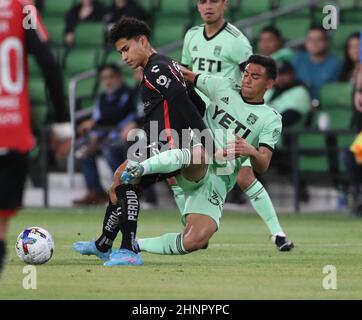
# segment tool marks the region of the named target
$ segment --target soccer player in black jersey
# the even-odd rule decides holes
[[[152,47],[150,43],[150,29],[145,23],[134,18],[123,18],[110,29],[110,39],[122,57],[122,60],[134,69],[141,67],[145,70],[141,87],[145,111],[144,122],[144,128],[147,138],[146,157],[152,156],[151,150],[169,148],[183,148],[189,143],[189,139],[183,139],[191,127],[196,132],[209,133],[201,117],[204,110],[204,103],[195,92],[190,91],[176,62],[165,56],[158,54]],[[143,263],[134,246],[139,208],[138,193],[149,185],[177,174],[177,172],[166,175],[159,174],[145,177],[136,185],[121,185],[120,175],[126,167],[127,161],[115,171],[113,183],[109,191],[110,200],[104,218],[102,234],[98,240],[92,242],[86,241],[76,242],[73,247],[77,252],[87,255],[95,255],[104,260],[109,260],[104,265],[111,266],[116,260],[116,265],[138,265]],[[112,244],[117,235],[119,228],[122,233],[122,241],[120,249],[111,253]],[[199,136],[204,146],[211,145],[212,149],[206,150],[211,156],[213,147],[211,136]],[[156,125],[157,134],[151,135],[152,123]],[[165,139],[160,138],[162,133],[166,135]]]

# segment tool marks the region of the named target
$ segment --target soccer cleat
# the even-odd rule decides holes
[[[112,267],[113,266],[136,266],[143,265],[143,260],[140,254],[134,253],[134,252],[127,249],[120,249],[112,252],[111,257],[110,255],[110,260],[104,263],[104,266]]]
[[[293,249],[294,247],[294,245],[292,241],[288,241],[286,237],[283,237],[278,235],[274,237],[274,242],[277,247],[278,250],[281,251],[289,251]]]
[[[73,249],[77,252],[83,255],[94,255],[101,259],[101,260],[105,260],[105,261],[109,259],[112,251],[110,248],[107,252],[102,252],[99,250],[97,248],[94,241],[80,241],[73,244]]]
[[[129,161],[126,168],[122,173],[121,176],[121,180],[123,184],[128,184],[132,183],[135,179],[143,175],[144,169],[140,163],[132,161]]]

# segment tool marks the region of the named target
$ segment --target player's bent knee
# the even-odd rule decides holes
[[[202,249],[206,249],[208,246],[208,241],[209,241],[208,237],[203,237],[190,235],[186,235],[183,239],[183,244],[186,251],[190,252]]]
[[[253,171],[251,167],[245,167],[241,168],[237,177],[237,182],[239,186],[242,190],[246,190],[256,178]]]

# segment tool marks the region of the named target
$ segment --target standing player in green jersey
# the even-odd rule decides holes
[[[183,149],[174,149],[163,152],[140,163],[129,164],[126,171],[122,175],[123,182],[131,183],[141,176],[156,173],[165,173],[181,169],[181,174],[177,176],[178,185],[185,191],[185,204],[181,220],[185,227],[184,233],[169,233],[155,238],[137,239],[138,250],[158,254],[184,254],[207,247],[209,239],[218,230],[224,202],[227,194],[235,184],[240,167],[248,160],[256,171],[262,173],[267,171],[272,157],[274,147],[278,141],[282,128],[281,115],[264,103],[264,93],[273,86],[277,73],[277,68],[273,58],[259,55],[252,55],[247,61],[241,87],[230,79],[195,73],[189,71],[185,72],[185,78],[194,83],[196,87],[209,97],[210,103],[206,111],[204,119],[209,129],[211,129],[216,147],[230,160],[223,163],[218,162],[196,161],[201,159],[198,148],[191,148],[191,159],[187,151]],[[255,179],[246,191],[251,200],[257,207],[266,192],[259,181]],[[293,243],[286,240],[285,236],[278,235],[281,229],[279,225],[274,225],[275,240],[280,251],[289,251],[294,247]]]
[[[242,77],[241,66],[249,57],[252,53],[252,48],[247,38],[233,25],[225,21],[224,14],[228,4],[228,0],[197,0],[197,6],[204,24],[204,25],[193,27],[185,35],[181,64],[197,73],[215,75],[232,79],[239,84]],[[252,205],[267,226],[271,234],[274,236],[278,235],[285,236],[279,224],[276,212],[269,196],[266,190],[259,199],[257,204],[250,196],[249,188],[256,179],[250,161],[246,160],[242,165],[238,175],[237,182],[239,186],[249,198]],[[182,189],[176,184],[169,181],[174,194],[175,202],[182,213],[184,207],[185,199]],[[208,103],[208,98],[200,93],[206,104]],[[229,97],[225,96],[225,100]]]

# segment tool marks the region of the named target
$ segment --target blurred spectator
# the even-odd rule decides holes
[[[311,108],[311,98],[309,92],[303,83],[299,80],[297,80],[293,66],[289,61],[280,61],[278,64],[278,75],[273,88],[267,92],[265,99],[266,99],[266,103],[278,111],[282,116],[283,128],[298,127],[304,127],[306,118]]]
[[[105,18],[106,23],[108,24],[112,24],[119,20],[122,16],[134,17],[141,20],[146,21],[149,19],[149,15],[142,6],[138,4],[139,3],[135,0],[114,0],[114,2],[109,9],[109,11]]]
[[[284,44],[284,40],[281,33],[276,27],[272,26],[266,26],[261,32],[259,37],[258,46],[260,54],[271,56],[274,60],[279,61],[284,60],[288,61],[292,61],[295,55],[294,51],[289,48],[283,48]]]
[[[356,32],[351,34],[348,38],[345,45],[344,61],[341,74],[340,81],[353,82],[351,83],[355,84],[360,63],[360,33]]]
[[[319,99],[321,87],[326,83],[336,81],[339,79],[341,71],[341,62],[333,55],[329,51],[329,41],[327,31],[321,27],[311,27],[308,32],[305,44],[306,51],[298,54],[293,62],[296,73],[298,79],[304,82],[311,91],[312,99],[320,100]]]
[[[99,97],[91,118],[80,123],[77,130],[80,137],[76,143],[76,156],[80,161],[82,171],[84,175],[88,192],[83,199],[73,200],[73,204],[86,205],[108,202],[108,198],[101,184],[96,164],[96,156],[101,153],[113,171],[117,169],[120,163],[126,160],[126,154],[128,146],[126,138],[129,131],[136,127],[135,118],[135,100],[132,92],[127,86],[123,84],[123,79],[121,71],[117,65],[113,64],[109,64],[100,68],[99,75],[101,86],[104,91]],[[119,128],[111,131],[104,128],[96,128],[100,126],[116,126]]]
[[[293,66],[289,61],[281,61],[277,63],[278,67],[278,75],[274,87],[266,93],[265,98],[266,103],[278,111],[282,115],[283,131],[282,138],[275,151],[274,152],[272,163],[278,169],[281,174],[291,176],[291,151],[290,153],[291,141],[290,136],[286,133],[287,129],[294,128],[301,128],[305,127],[306,120],[311,108],[311,97],[309,92],[305,85],[299,80],[297,80]],[[309,197],[306,183],[301,181],[299,197],[303,201],[308,201]]]
[[[95,0],[82,0],[81,3],[75,5],[68,11],[66,15],[65,28],[65,44],[70,47],[74,44],[74,32],[76,27],[79,22],[96,22],[103,21],[104,17],[107,12],[107,7]]]

